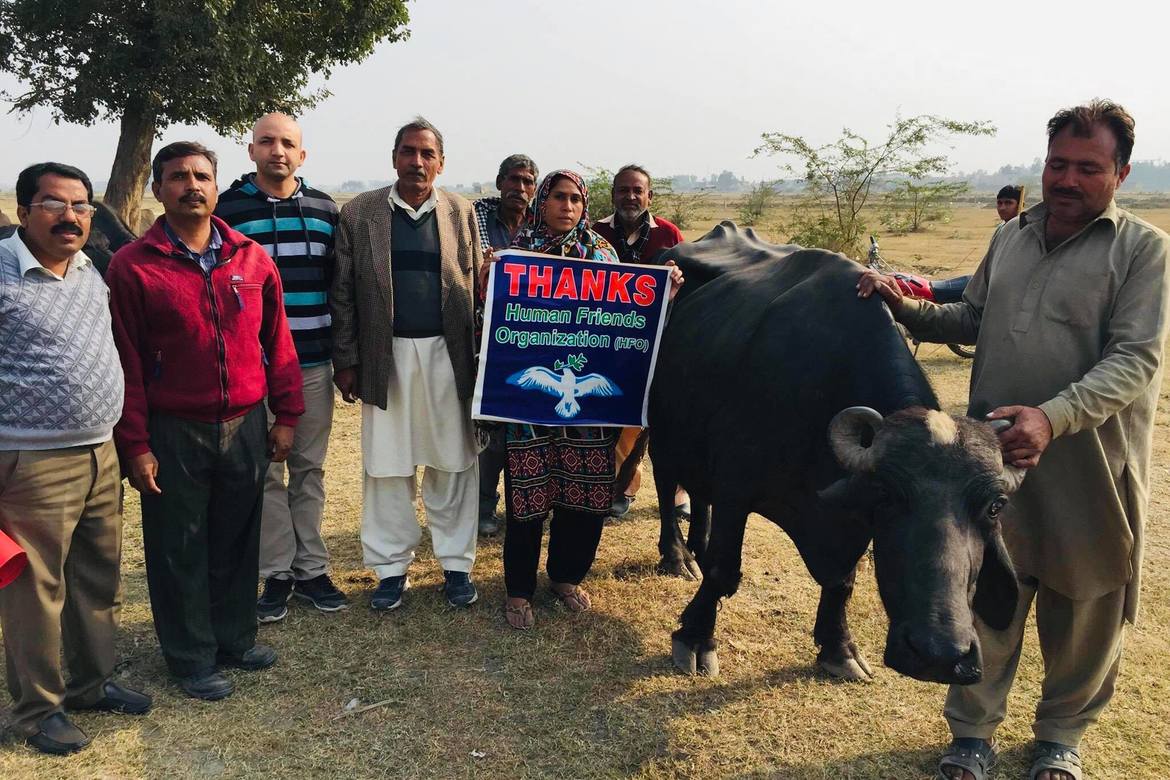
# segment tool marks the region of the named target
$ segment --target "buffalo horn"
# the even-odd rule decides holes
[[[874,468],[875,454],[872,448],[861,445],[863,433],[869,432],[875,435],[883,424],[883,416],[877,411],[869,407],[855,406],[843,410],[835,415],[829,425],[829,441],[834,454],[841,466],[850,471],[870,471]]]
[[[1010,495],[1017,491],[1026,476],[1026,470],[1005,463],[1003,467],[1002,478],[1006,493]],[[1013,419],[997,419],[989,421],[990,426],[997,435],[1015,424]]]

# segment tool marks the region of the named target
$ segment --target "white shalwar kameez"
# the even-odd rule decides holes
[[[423,466],[422,496],[435,555],[444,570],[470,572],[474,560],[477,534],[478,482],[477,451],[470,414],[470,402],[459,399],[448,349],[442,336],[423,338],[393,338],[393,373],[390,378],[386,411],[368,403],[362,406],[362,447],[364,470],[362,527],[361,532],[365,564],[381,579],[405,574],[421,539],[421,530],[415,513],[416,469]]]

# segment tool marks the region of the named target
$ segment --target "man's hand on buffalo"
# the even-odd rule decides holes
[[[357,389],[357,382],[356,367],[349,367],[335,372],[333,381],[346,403],[354,403],[357,399],[356,391]]]
[[[671,286],[668,300],[673,300],[676,295],[683,284],[685,280],[682,269],[677,266],[674,260],[668,260],[664,265],[670,268],[670,278]]]
[[[893,277],[884,275],[867,268],[860,277],[857,285],[858,297],[867,298],[876,292],[895,315],[900,311],[903,299],[903,294]]]
[[[988,420],[1014,418],[1013,425],[998,434],[1004,461],[1013,466],[1026,469],[1036,467],[1040,457],[1053,438],[1051,423],[1045,413],[1040,408],[1017,405],[998,407],[986,415]]]

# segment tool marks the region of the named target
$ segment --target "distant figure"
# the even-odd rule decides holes
[[[0,626],[4,636],[8,688],[13,698],[12,729],[40,752],[61,755],[85,748],[90,739],[67,718],[64,709],[144,714],[152,707],[151,697],[124,687],[112,677],[116,664],[115,635],[120,598],[121,516],[121,473],[111,435],[123,406],[123,374],[112,334],[107,287],[82,248],[89,236],[94,212],[92,185],[82,170],[55,163],[41,163],[21,171],[16,184],[20,232],[0,241],[0,530],[27,552],[27,566],[15,580],[0,591]]]
[[[365,563],[380,579],[369,605],[375,612],[398,609],[408,586],[407,572],[422,536],[415,509],[417,468],[423,467],[422,494],[435,557],[444,571],[444,594],[451,607],[467,607],[479,598],[470,576],[476,552],[478,479],[477,450],[470,413],[475,377],[473,336],[476,280],[484,256],[472,204],[433,185],[444,166],[443,137],[434,125],[420,117],[398,129],[391,156],[399,179],[391,186],[360,194],[341,209],[337,248],[337,265],[332,288],[334,381],[346,402],[362,401],[363,498],[361,535]]]
[[[285,463],[271,463],[267,472],[261,528],[259,573],[265,584],[256,607],[259,622],[276,622],[287,616],[287,603],[292,595],[327,613],[347,608],[347,597],[334,585],[327,572],[329,557],[321,532],[325,501],[324,466],[333,416],[331,320],[327,297],[334,261],[334,240],[339,208],[328,194],[308,186],[296,173],[305,159],[301,129],[287,114],[267,114],[256,123],[248,149],[257,171],[243,176],[220,196],[215,215],[264,247],[277,266],[284,293],[283,302],[301,368],[305,410],[298,423],[287,463],[288,481],[285,485]]]
[[[479,229],[480,239],[486,256],[494,250],[508,248],[520,228],[535,193],[539,171],[534,161],[525,154],[512,154],[501,162],[496,180],[500,196],[481,198],[473,203]],[[503,427],[498,425],[491,433],[488,444],[479,454],[479,504],[478,529],[481,536],[490,536],[499,532],[500,520],[496,513],[500,496],[498,488],[505,461]],[[482,307],[477,300],[477,322],[482,321]]]
[[[276,268],[260,246],[212,214],[217,203],[215,154],[198,143],[176,142],[161,148],[152,162],[152,190],[165,212],[144,236],[115,253],[107,273],[114,332],[126,380],[126,403],[114,436],[131,484],[141,495],[142,530],[148,586],[156,633],[168,668],[188,695],[208,701],[230,696],[235,686],[217,667],[261,670],[276,663],[276,651],[257,642],[255,602],[264,478],[270,463],[284,461],[293,445],[295,425],[304,411],[300,371],[282,300],[282,289]],[[276,416],[269,427],[263,400]]]
[[[617,170],[612,185],[612,199],[614,213],[598,221],[592,228],[613,245],[622,263],[652,263],[659,253],[684,241],[680,230],[672,223],[651,213],[650,208],[653,197],[652,179],[648,171],[640,165],[628,164]],[[619,518],[627,514],[641,484],[641,465],[637,464],[628,482],[617,487],[609,515]],[[616,465],[619,473],[626,459],[633,453],[641,428],[632,427],[623,429],[616,445]],[[675,513],[682,518],[689,518],[690,506],[688,494],[680,488],[675,494]]]
[[[1025,188],[1021,185],[1006,185],[997,192],[996,206],[997,212],[1002,221],[1006,223],[1017,216],[1024,208],[1024,196]]]

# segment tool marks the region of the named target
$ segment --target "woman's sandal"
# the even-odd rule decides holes
[[[549,587],[555,597],[571,612],[581,612],[588,611],[591,607],[591,600],[587,591],[577,585],[568,585],[562,589],[558,589],[557,585],[555,584]]]
[[[534,614],[530,601],[525,601],[519,605],[508,604],[506,600],[504,607],[506,621],[511,628],[518,630],[528,630],[532,628],[534,624]]]
[[[1034,745],[1029,780],[1035,780],[1042,771],[1062,772],[1076,780],[1082,780],[1083,774],[1083,768],[1082,761],[1077,748],[1054,742],[1037,740]]]
[[[995,748],[989,741],[976,738],[954,738],[939,761],[937,777],[941,780],[952,780],[952,775],[944,772],[944,768],[959,769],[969,773],[977,780],[986,780],[995,764],[997,756]]]

